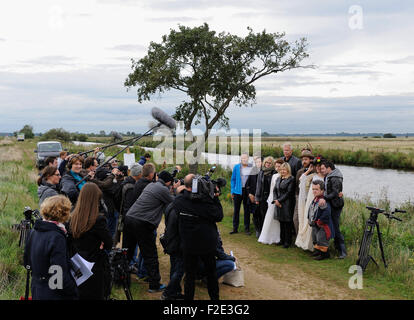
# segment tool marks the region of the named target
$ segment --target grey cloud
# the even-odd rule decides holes
[[[172,23],[187,22],[196,21],[200,20],[200,18],[186,17],[159,17],[155,18],[148,18],[145,20],[157,23],[169,22]]]
[[[25,64],[38,65],[46,66],[53,65],[71,65],[75,63],[76,59],[71,57],[61,56],[42,56],[44,57],[40,57],[28,60],[21,61],[21,63]]]
[[[146,51],[147,49],[147,47],[143,45],[137,44],[125,44],[121,45],[117,45],[109,48],[111,50],[124,51],[131,52],[142,51]]]
[[[412,55],[400,59],[388,60],[385,62],[392,64],[414,64],[414,56]]]

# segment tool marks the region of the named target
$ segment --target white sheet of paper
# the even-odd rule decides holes
[[[130,170],[132,164],[135,163],[135,154],[133,153],[125,153],[123,154],[124,160],[124,165],[127,165]]]
[[[90,262],[81,257],[80,255],[76,253],[71,259],[72,263],[76,268],[78,272],[76,274],[72,267],[70,271],[76,282],[77,286],[81,285],[84,282],[91,276],[93,275],[92,271],[91,270],[94,265],[94,262]]]

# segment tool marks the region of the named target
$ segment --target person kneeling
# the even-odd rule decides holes
[[[325,259],[330,258],[329,247],[329,240],[334,237],[334,231],[332,221],[331,212],[331,208],[328,202],[326,202],[322,205],[319,200],[323,199],[325,186],[323,181],[314,181],[312,184],[312,188],[314,199],[311,204],[309,208],[308,215],[309,223],[312,228],[312,238],[315,251],[313,255],[315,260],[321,260]]]

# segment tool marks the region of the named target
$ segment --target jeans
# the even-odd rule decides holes
[[[216,267],[217,279],[221,278],[223,275],[233,270],[235,265],[235,262],[231,260],[216,260]],[[198,273],[199,271],[199,276],[204,277],[206,274],[205,268],[203,264],[204,263],[200,263]]]
[[[181,294],[181,286],[180,284],[184,274],[184,264],[183,257],[180,255],[170,255],[170,281],[167,286],[164,292],[166,292],[164,294],[168,297],[173,297],[178,295],[176,294]]]
[[[112,216],[107,216],[107,222],[108,228],[111,234],[112,238],[114,237],[116,230],[119,213],[116,211],[114,211],[114,215],[111,217]]]
[[[139,220],[126,216],[124,230],[124,246],[128,248],[128,261],[132,260],[133,253],[137,244],[139,247],[144,260],[144,265],[147,270],[149,279],[149,289],[159,289],[161,277],[159,271],[159,265],[156,241],[156,226],[144,221]]]

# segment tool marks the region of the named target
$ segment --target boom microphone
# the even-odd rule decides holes
[[[176,127],[176,121],[170,116],[160,109],[156,107],[153,107],[151,113],[152,113],[152,117],[160,123],[166,126],[171,129],[175,129]]]

